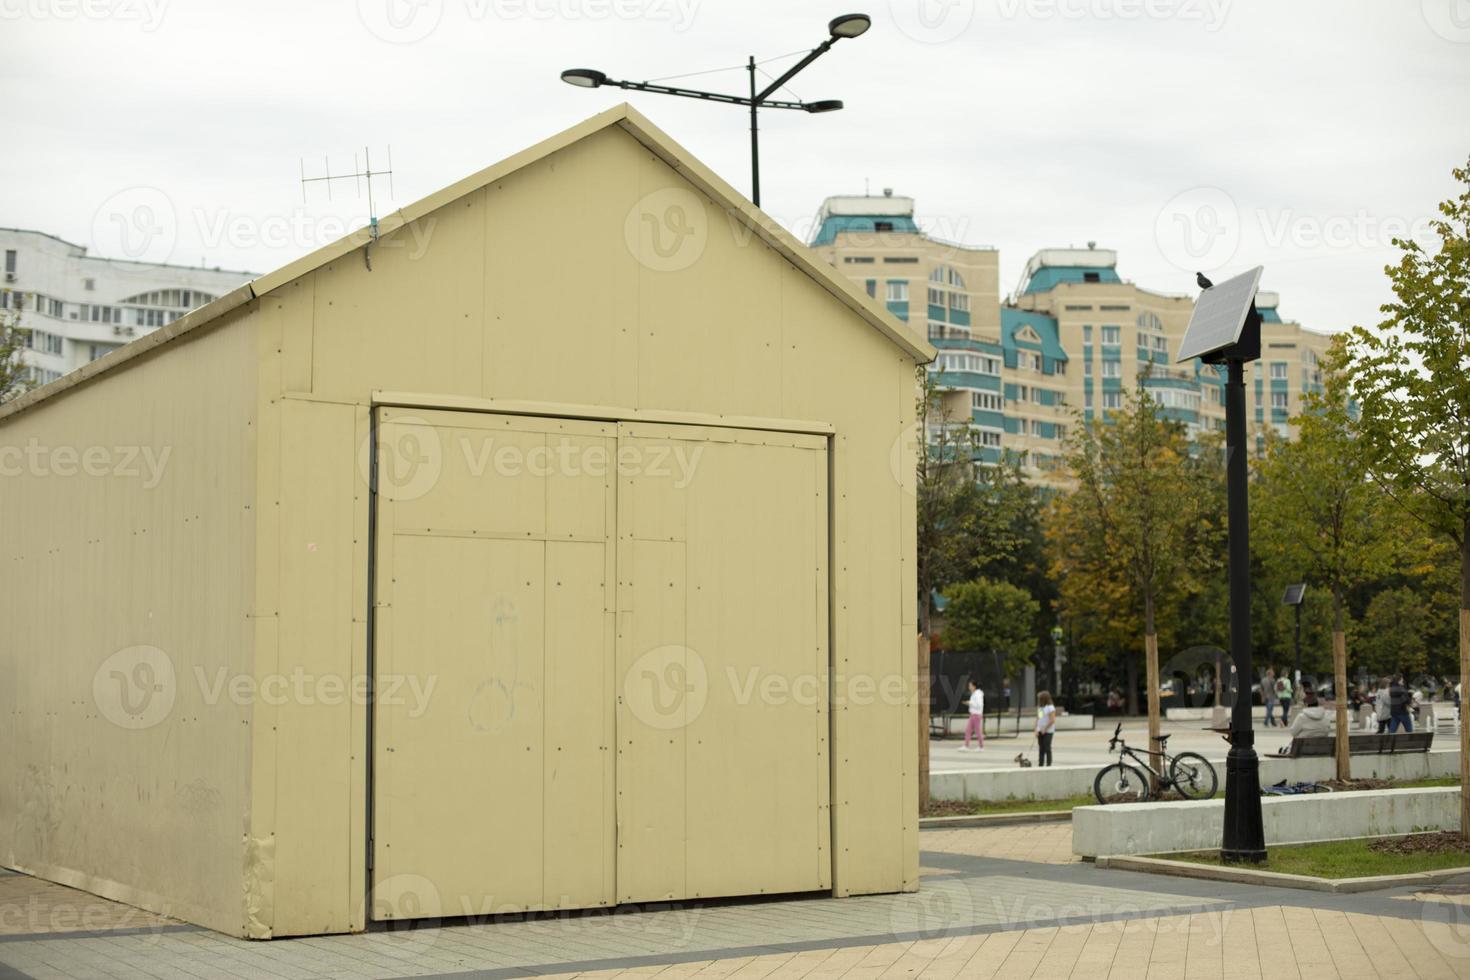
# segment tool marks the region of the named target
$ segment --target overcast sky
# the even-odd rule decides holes
[[[941,238],[1000,247],[1003,293],[1014,288],[1027,257],[1038,248],[1096,243],[1118,250],[1121,275],[1161,292],[1191,292],[1195,266],[1223,274],[1264,263],[1264,287],[1281,293],[1281,313],[1323,331],[1376,320],[1393,235],[1416,231],[1454,189],[1449,170],[1470,155],[1470,0],[836,0],[831,4],[728,0],[0,0],[5,151],[0,157],[0,225],[41,229],[106,254],[269,271],[365,221],[368,204],[344,185],[302,196],[299,169],[347,171],[366,146],[379,166],[392,146],[393,196],[381,185],[377,212],[386,213],[622,100],[626,92],[576,90],[558,81],[560,68],[587,65],[630,79],[666,77],[792,53],[821,41],[828,18],[851,9],[873,16],[869,34],[840,44],[792,83],[794,98],[846,100],[846,111],[823,115],[770,111],[761,116],[765,209],[804,239],[823,196],[887,188],[916,198],[920,225]],[[633,93],[630,101],[743,192],[749,189],[748,131],[741,108]],[[746,81],[740,70],[692,77],[682,84],[740,92]],[[790,59],[762,66],[777,74]]]

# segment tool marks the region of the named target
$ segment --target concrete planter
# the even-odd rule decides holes
[[[1456,787],[1349,792],[1262,799],[1262,811],[1267,846],[1403,834],[1419,831],[1453,829],[1459,826],[1460,789]],[[1157,854],[1216,849],[1221,846],[1224,800],[1078,807],[1073,812],[1073,852],[1084,857]]]
[[[930,773],[931,798],[943,800],[1059,799],[1091,792],[1099,765],[1032,768],[981,769]],[[1354,778],[1390,779],[1407,781],[1459,775],[1459,751],[1433,751],[1428,753],[1351,757]],[[1286,779],[1291,782],[1328,780],[1335,777],[1335,761],[1329,757],[1292,759],[1262,756],[1261,781],[1264,786]],[[1210,760],[1216,769],[1223,790],[1225,767],[1223,757]]]

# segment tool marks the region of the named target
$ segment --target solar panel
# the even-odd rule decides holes
[[[1285,592],[1283,600],[1284,605],[1294,606],[1302,603],[1306,588],[1306,584],[1296,584],[1287,586]]]
[[[1179,349],[1176,363],[1207,356],[1238,343],[1252,308],[1264,267],[1258,267],[1205,290],[1197,302]]]

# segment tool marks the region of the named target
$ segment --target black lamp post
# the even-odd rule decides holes
[[[1251,639],[1246,410],[1244,364],[1260,358],[1262,317],[1253,305],[1263,269],[1259,267],[1218,285],[1197,273],[1197,281],[1203,290],[1177,354],[1180,362],[1199,358],[1205,364],[1226,366],[1227,374],[1225,388],[1230,650],[1236,674],[1237,691],[1229,732],[1221,857],[1224,862],[1263,862],[1266,856],[1260,795],[1259,760],[1254,748],[1251,687],[1253,677]]]
[[[1294,606],[1295,618],[1294,643],[1295,663],[1292,681],[1294,697],[1299,697],[1296,690],[1300,687],[1301,679],[1301,613],[1306,587],[1305,583],[1289,585],[1284,592],[1283,605]]]
[[[828,24],[829,37],[763,89],[757,90],[755,57],[748,58],[749,96],[738,96],[644,82],[635,82],[612,79],[599,70],[581,68],[564,70],[560,76],[563,81],[578,87],[591,88],[614,86],[622,89],[680,96],[749,107],[750,117],[752,179],[752,202],[760,206],[760,195],[757,112],[759,108],[794,109],[816,114],[840,110],[844,104],[839,100],[825,100],[806,102],[772,100],[770,96],[829,49],[840,39],[859,37],[871,27],[871,18],[864,14],[846,14],[833,19]]]

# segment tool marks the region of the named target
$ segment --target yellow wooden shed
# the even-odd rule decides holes
[[[239,936],[260,938],[363,930],[374,922],[806,891],[848,895],[918,888],[914,457],[915,367],[934,351],[631,108],[620,105],[241,288],[73,374],[0,407],[0,725],[0,857],[6,866]]]

